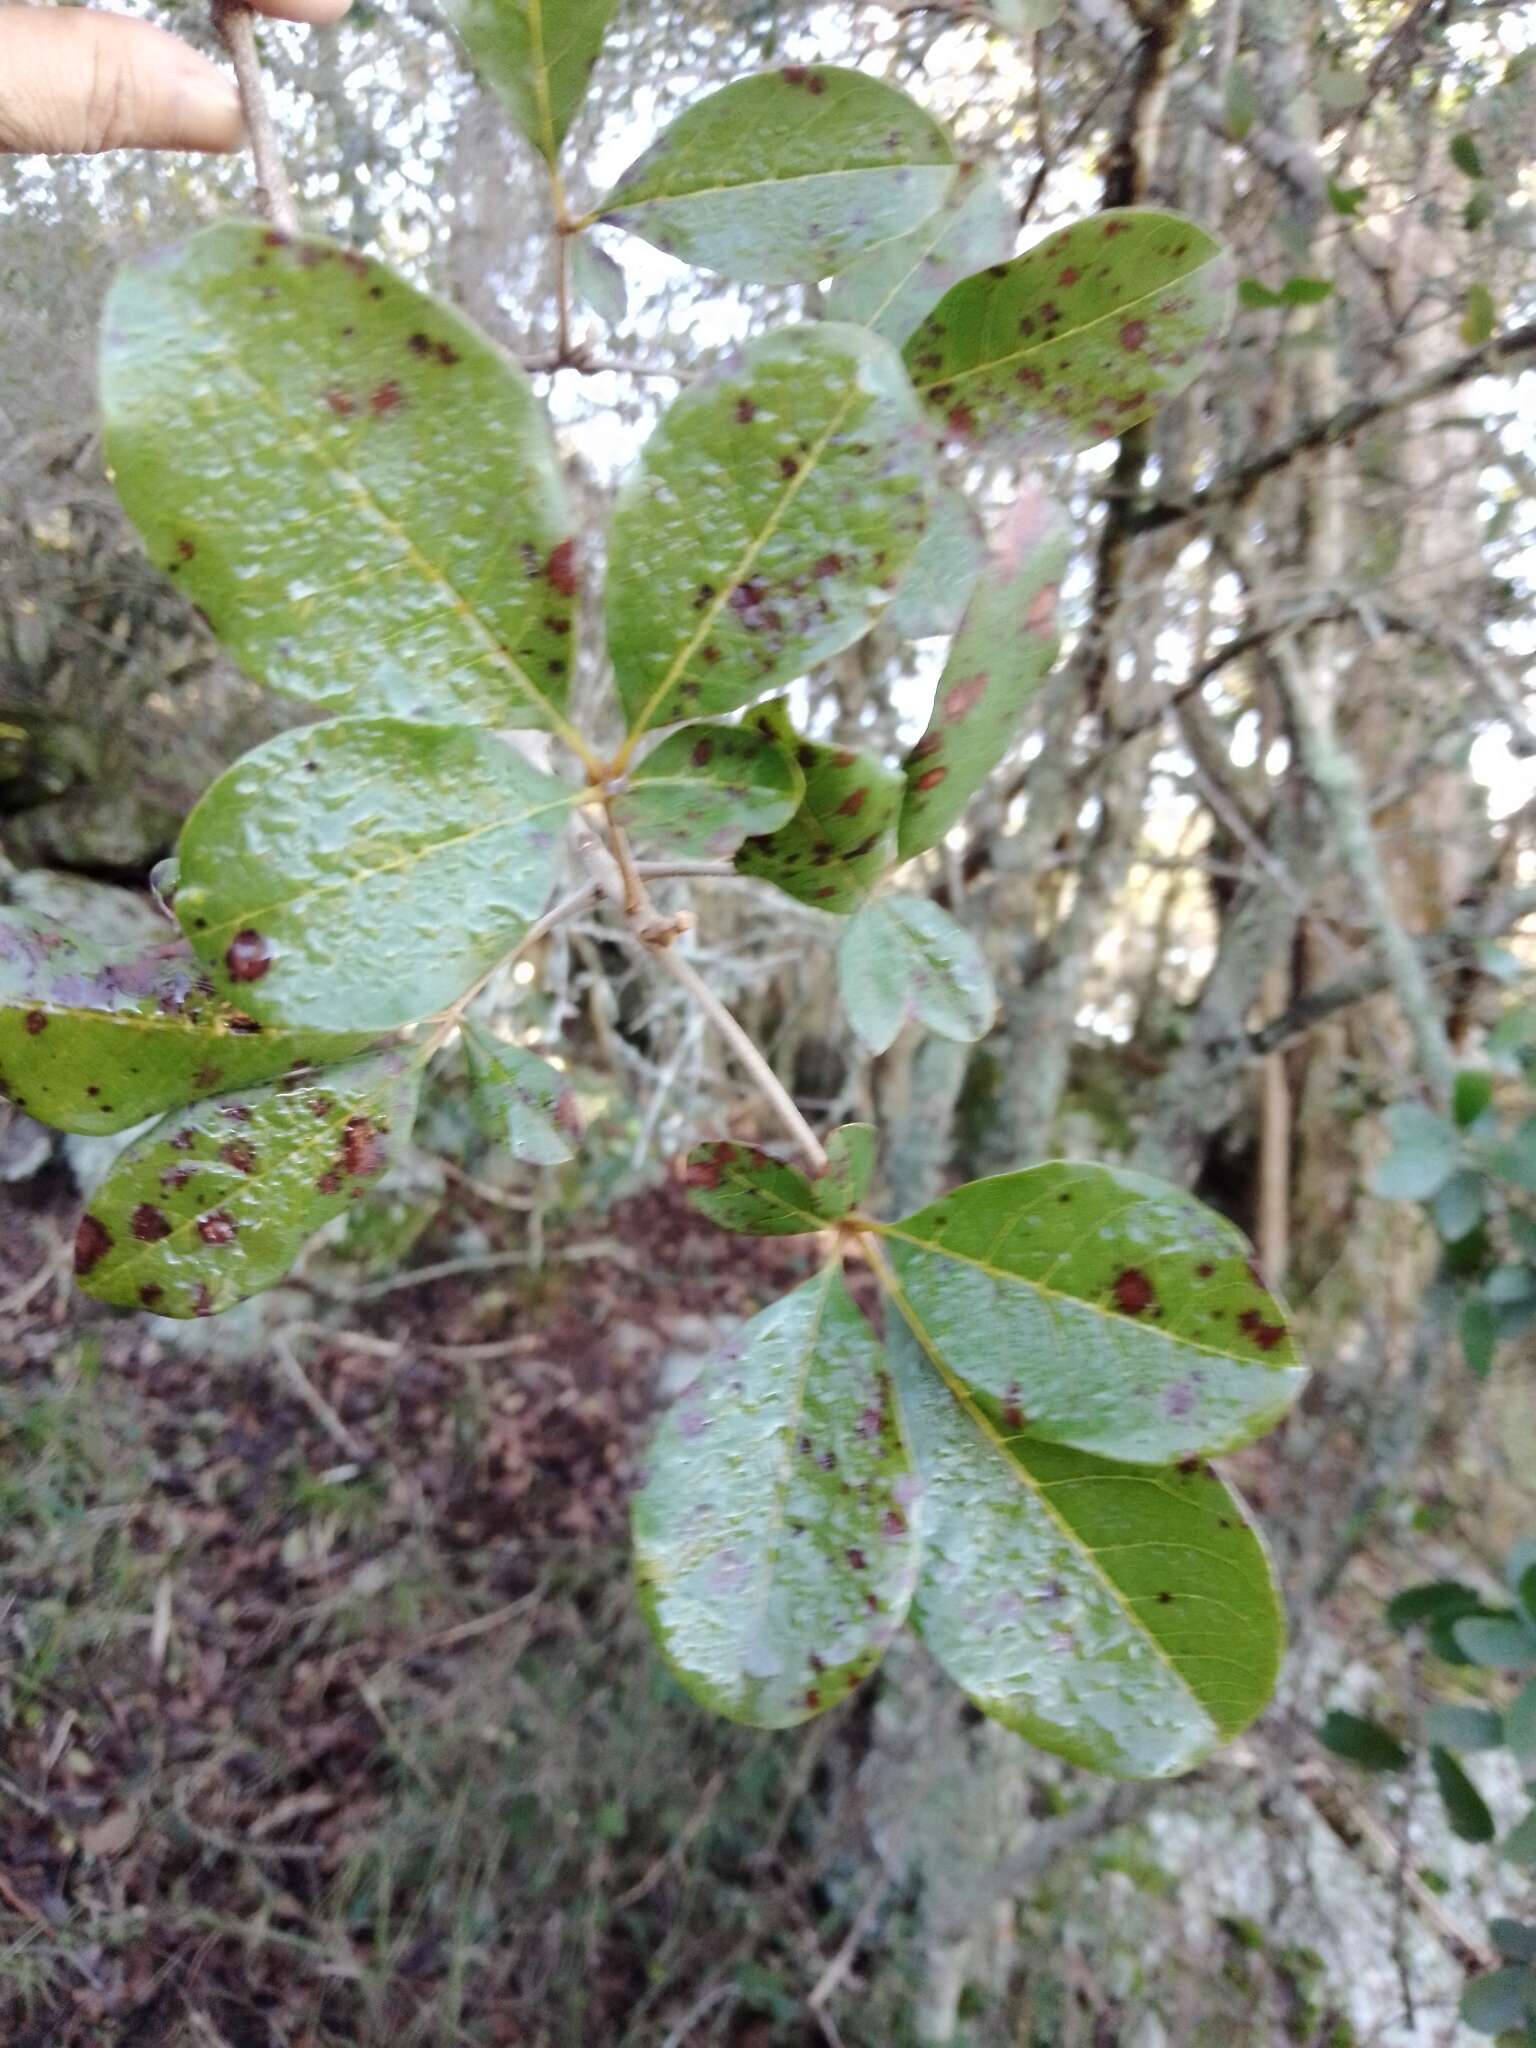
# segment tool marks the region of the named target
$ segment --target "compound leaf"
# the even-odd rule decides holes
[[[562,142],[583,99],[617,0],[445,0],[445,14],[467,49],[479,74],[505,105],[521,132],[552,167]]]
[[[691,716],[730,712],[861,638],[895,591],[922,537],[934,488],[931,447],[899,359],[887,343],[855,326],[822,323],[773,331],[748,344],[733,364],[692,386],[674,402],[646,446],[637,474],[620,493],[612,521],[607,603],[608,640],[622,702],[634,734]]]
[[[874,1130],[868,1125],[847,1125],[833,1132],[827,1140],[828,1170],[815,1177],[757,1147],[726,1140],[708,1142],[689,1152],[683,1181],[692,1206],[724,1228],[755,1235],[790,1235],[818,1231],[852,1211],[867,1193],[875,1164]]]
[[[1122,1777],[1164,1777],[1184,1772],[1251,1722],[1272,1692],[1283,1643],[1283,1618],[1265,1554],[1238,1501],[1209,1468],[1137,1468],[996,1430],[977,1403],[958,1397],[931,1368],[900,1317],[889,1318],[888,1347],[923,1489],[924,1558],[912,1618],[929,1649],[982,1712],[1074,1763]]]
[[[210,228],[119,273],[106,304],[102,366],[107,457],[119,495],[155,562],[174,576],[236,661],[259,681],[333,711],[352,707],[489,724],[561,727],[569,679],[576,580],[575,543],[546,423],[525,376],[455,312],[346,246],[232,222]]]
[[[633,1526],[641,1598],[658,1643],[685,1688],[708,1708],[756,1726],[788,1727],[839,1701],[874,1666],[905,1617],[916,1574],[915,1485],[881,1349],[833,1265],[749,1321],[663,1417],[634,1509]]]
[[[183,828],[176,911],[196,952],[253,1015],[297,1026],[352,1025],[380,1031],[423,1016],[451,1002],[513,946],[544,906],[553,884],[557,830],[574,793],[534,768],[513,748],[483,731],[382,718],[339,721],[283,733],[245,756],[210,787]]]
[[[471,1083],[471,1108],[478,1127],[488,1136],[508,1146],[515,1159],[541,1166],[557,1165],[571,1159],[583,1130],[573,1091],[565,1075],[531,1051],[499,1039],[472,1021],[464,1029],[466,1062]]]
[[[389,1053],[341,1065],[299,1079],[213,1097],[166,1117],[123,1151],[91,1196],[75,1240],[75,1270],[84,1292],[104,1301],[180,1318],[219,1313],[282,1279],[313,1232],[339,1214],[394,1162],[410,1135],[419,1076],[398,1053]]]
[[[856,908],[895,860],[895,830],[903,786],[899,778],[871,756],[798,739],[780,702],[754,712],[752,722],[792,744],[805,779],[804,797],[792,818],[776,831],[748,839],[735,856],[735,867],[743,874],[769,881],[796,900],[842,915]]]
[[[747,836],[771,831],[792,817],[804,792],[804,778],[791,750],[770,730],[751,722],[738,726],[710,723],[689,724],[668,734],[630,773],[627,786],[613,804],[614,816],[641,849],[683,858],[728,859]]]
[[[890,894],[863,906],[847,925],[838,950],[838,979],[843,1006],[857,1035],[874,1054],[886,1051],[908,1019],[916,1019],[937,1035],[967,1044],[984,1037],[995,1017],[996,997],[990,972],[976,939],[936,903],[914,896]]]
[[[1306,1377],[1279,1304],[1257,1279],[1246,1241],[1233,1226],[1178,1189],[1122,1168],[1053,1162],[964,1186],[901,1222],[879,1225],[898,1281],[894,1307],[934,1366],[960,1385],[1004,1445],[1045,1440],[1124,1460],[1160,1464],[1239,1446],[1272,1427],[1295,1399]]]
[[[920,397],[960,439],[1021,439],[1046,433],[1078,444],[1122,434],[1187,387],[1204,368],[1230,316],[1233,294],[1230,262],[1218,243],[1203,229],[1177,215],[1142,209],[1108,210],[1056,233],[1010,263],[989,267],[954,287],[907,343],[906,359]]]
[[[777,284],[818,279],[843,269],[865,250],[903,234],[939,206],[956,173],[952,149],[943,129],[905,94],[861,72],[825,65],[791,65],[735,81],[685,111],[621,179],[595,212],[683,260],[740,281]]]
[[[826,317],[866,326],[899,347],[951,287],[981,266],[1010,258],[1015,240],[1015,217],[1003,194],[997,173],[976,163],[962,163],[943,203],[911,232],[880,244],[843,270],[826,297]]]

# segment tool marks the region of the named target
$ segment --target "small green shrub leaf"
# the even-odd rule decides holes
[[[982,1712],[1074,1763],[1122,1777],[1167,1777],[1189,1769],[1252,1721],[1273,1689],[1283,1642],[1282,1616],[1265,1553],[1235,1498],[1210,1469],[1137,1468],[997,1430],[979,1403],[957,1396],[932,1369],[900,1317],[888,1316],[888,1346],[923,1488],[924,1557],[912,1619],[931,1652]]]
[[[928,727],[903,763],[906,788],[899,828],[899,855],[905,860],[937,844],[963,814],[973,795],[1002,758],[1027,704],[1055,662],[1059,647],[1055,602],[1070,554],[1070,531],[1065,517],[1052,502],[1026,487],[1012,505],[974,589],[938,685]]]
[[[627,787],[614,803],[614,815],[641,850],[690,859],[723,860],[733,855],[745,837],[774,830],[792,817],[804,793],[804,776],[791,751],[773,731],[749,721],[739,726],[710,723],[689,724],[668,734],[630,773]]]
[[[641,1599],[663,1652],[685,1688],[706,1707],[757,1727],[791,1726],[836,1703],[874,1666],[905,1616],[915,1581],[917,1492],[880,1348],[834,1265],[752,1319],[677,1400],[660,1425],[634,1507],[633,1528]]]
[[[1536,1926],[1506,1918],[1496,1917],[1489,1923],[1489,1935],[1499,1953],[1510,1961],[1536,1963]]]
[[[1452,137],[1449,147],[1449,153],[1453,164],[1469,178],[1478,179],[1485,175],[1484,167],[1476,140],[1468,131],[1462,131]]]
[[[873,1128],[865,1125],[850,1125],[833,1132],[827,1141],[828,1170],[818,1177],[757,1147],[726,1140],[706,1142],[689,1153],[683,1181],[691,1205],[722,1227],[751,1235],[791,1235],[818,1231],[852,1211],[867,1193],[875,1160]]]
[[[949,289],[985,264],[1007,260],[1012,254],[1016,233],[1014,212],[1004,197],[997,173],[976,163],[962,163],[943,204],[910,233],[881,243],[844,270],[826,296],[826,317],[869,327],[899,348]]]
[[[471,1106],[478,1127],[488,1136],[507,1145],[514,1157],[528,1164],[551,1166],[570,1160],[583,1132],[580,1115],[567,1077],[530,1050],[499,1039],[479,1025],[469,1021],[464,1028],[465,1058],[471,1085]]]
[[[1372,1719],[1341,1710],[1331,1710],[1319,1727],[1319,1739],[1328,1750],[1353,1764],[1372,1771],[1395,1772],[1405,1769],[1410,1761],[1409,1753],[1385,1728]]]
[[[770,882],[797,900],[840,915],[857,909],[896,858],[896,826],[903,786],[900,779],[872,756],[797,739],[780,702],[755,712],[752,719],[794,744],[796,757],[805,777],[805,790],[794,816],[776,831],[748,839],[734,858],[738,872]]]
[[[1205,366],[1232,311],[1231,267],[1219,244],[1200,227],[1176,215],[1138,208],[1103,212],[1056,233],[1007,264],[992,266],[954,287],[907,343],[906,359],[919,395],[957,438],[979,440],[1054,437],[1085,444],[1123,433],[1189,385]]]
[[[631,732],[736,709],[859,639],[891,598],[923,535],[934,490],[931,448],[899,359],[887,343],[855,326],[825,323],[773,331],[748,344],[734,362],[681,394],[659,424],[613,511],[607,601],[608,643]]]
[[[175,908],[194,949],[236,1000],[258,1018],[298,1026],[388,1029],[447,1005],[510,949],[543,908],[553,885],[557,835],[574,793],[534,768],[513,748],[485,732],[389,719],[348,719],[283,733],[244,757],[213,784],[186,822],[180,844],[181,877]]]
[[[1466,1364],[1473,1373],[1485,1378],[1491,1367],[1499,1336],[1498,1319],[1495,1310],[1480,1297],[1474,1296],[1462,1304],[1458,1319],[1458,1331]]]
[[[1044,1440],[1123,1460],[1161,1464],[1235,1447],[1273,1427],[1306,1381],[1281,1306],[1257,1279],[1247,1243],[1232,1225],[1174,1187],[1122,1168],[1054,1162],[969,1184],[901,1222],[879,1225],[900,1285],[895,1306],[927,1356],[963,1390],[1003,1443]]]
[[[1489,1709],[1463,1705],[1442,1705],[1429,1710],[1424,1717],[1424,1732],[1431,1742],[1460,1751],[1479,1751],[1498,1747],[1504,1741],[1504,1724],[1500,1715]]]
[[[986,560],[986,543],[979,522],[967,499],[951,486],[940,485],[930,521],[898,591],[886,613],[883,623],[903,638],[911,640],[953,633],[963,619],[971,594]]]
[[[1489,1808],[1457,1758],[1441,1744],[1431,1747],[1430,1762],[1449,1825],[1460,1839],[1473,1843],[1486,1843],[1494,1838],[1495,1825]]]
[[[200,1096],[253,1086],[299,1067],[351,1059],[369,1045],[369,1034],[340,1035],[259,1025],[245,1012],[208,991],[201,963],[167,926],[162,943],[98,943],[34,911],[0,910],[0,1091],[41,1122],[91,1136],[121,1131]]]
[[[1479,1666],[1513,1670],[1536,1668],[1536,1630],[1529,1627],[1517,1616],[1474,1614],[1454,1622],[1454,1638],[1464,1654]]]
[[[1481,1607],[1481,1597],[1474,1588],[1462,1582],[1444,1580],[1423,1583],[1404,1589],[1388,1602],[1384,1615],[1390,1627],[1401,1633],[1418,1624],[1447,1619],[1453,1621],[1464,1615],[1476,1613]]]
[[[1505,1712],[1502,1719],[1503,1739],[1513,1754],[1525,1764],[1536,1760],[1536,1678],[1525,1685]]]
[[[1458,1168],[1436,1191],[1429,1201],[1430,1212],[1437,1232],[1446,1244],[1457,1244],[1476,1229],[1484,1217],[1486,1186],[1484,1176],[1471,1168]]]
[[[561,727],[570,674],[576,577],[575,542],[546,423],[525,376],[455,312],[347,247],[236,222],[213,227],[120,273],[107,300],[101,373],[107,456],[118,494],[153,558],[198,605],[233,658],[257,680],[317,705],[507,725]]]
[[[739,281],[775,284],[820,279],[843,269],[865,250],[904,234],[939,206],[956,173],[952,149],[941,127],[904,93],[860,72],[826,65],[791,65],[735,81],[685,111],[623,177],[597,210],[597,216],[633,231],[667,253]]]
[[[975,938],[936,903],[915,896],[888,894],[864,906],[849,922],[838,948],[838,977],[843,1006],[857,1035],[873,1053],[886,1051],[908,1019],[916,1019],[937,1035],[967,1044],[981,1039],[991,1027],[996,1014],[996,993],[984,956]]]
[[[1391,1151],[1370,1177],[1371,1192],[1389,1199],[1428,1200],[1462,1163],[1455,1127],[1420,1103],[1402,1102],[1387,1109],[1383,1120],[1394,1143]]]
[[[1536,1806],[1533,1806],[1505,1839],[1501,1847],[1501,1852],[1505,1859],[1524,1866],[1536,1867]]]
[[[1489,340],[1496,329],[1496,314],[1492,294],[1485,284],[1475,281],[1467,290],[1463,316],[1458,330],[1461,340],[1469,346],[1476,347]]]
[[[1228,138],[1234,142],[1241,142],[1257,122],[1262,110],[1257,91],[1250,70],[1238,64],[1227,75],[1224,97],[1225,126]]]
[[[332,1067],[300,1079],[212,1097],[166,1117],[124,1150],[91,1195],[75,1239],[74,1269],[84,1292],[104,1301],[178,1319],[218,1313],[275,1284],[290,1268],[309,1237],[393,1164],[409,1137],[419,1076],[398,1053],[388,1053]]]
[[[1491,2036],[1522,2027],[1536,2008],[1536,1980],[1528,1967],[1510,1966],[1495,1969],[1471,1978],[1464,1987],[1459,2004],[1460,2017],[1464,2023],[1478,2033]]]
[[[486,84],[497,94],[528,141],[552,165],[583,98],[617,0],[444,0],[444,10]]]

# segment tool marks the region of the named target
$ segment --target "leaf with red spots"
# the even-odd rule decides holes
[[[293,1067],[352,1059],[370,1043],[370,1036],[258,1026],[243,1008],[214,994],[192,950],[158,919],[148,939],[101,942],[33,910],[0,909],[0,1091],[40,1121],[71,1132],[94,1135],[120,1131],[203,1095],[271,1080]]]
[[[818,1177],[757,1147],[729,1140],[710,1141],[689,1152],[683,1178],[691,1205],[723,1228],[754,1235],[775,1236],[817,1232],[852,1212],[867,1194],[875,1162],[875,1133],[870,1125],[848,1125],[835,1130],[827,1139],[828,1170]]]
[[[866,250],[903,234],[938,208],[956,174],[951,144],[940,126],[906,94],[864,73],[826,65],[795,65],[737,80],[685,111],[621,179],[592,216],[614,222],[685,261],[747,283],[809,282],[841,271]]]
[[[792,745],[805,779],[804,795],[793,817],[774,832],[746,841],[735,857],[737,872],[770,882],[796,900],[842,915],[856,909],[891,865],[895,856],[895,825],[901,799],[902,781],[871,756],[798,738],[780,701],[754,711],[750,720]]]
[[[906,1020],[917,1020],[937,1035],[963,1043],[976,1042],[990,1029],[996,1015],[996,994],[986,961],[974,937],[941,907],[926,898],[888,893],[860,909],[843,932],[838,954],[838,982],[844,1009],[858,1037],[875,1054],[889,1049]]]
[[[409,1138],[419,1076],[397,1052],[330,1067],[293,1083],[281,1082],[213,1097],[169,1115],[123,1150],[89,1197],[76,1264],[82,1290],[98,1299],[175,1318],[218,1313],[272,1286],[287,1273],[310,1236],[360,1196],[397,1157]]]
[[[926,1355],[997,1428],[1131,1462],[1158,1464],[1235,1448],[1275,1426],[1305,1383],[1283,1307],[1254,1278],[1248,1244],[1231,1224],[1177,1189],[1127,1169],[1052,1163],[966,1185],[898,1224],[881,1225],[899,1286],[894,1305]]]
[[[1078,1765],[1125,1778],[1162,1778],[1185,1772],[1252,1722],[1273,1691],[1283,1645],[1283,1614],[1265,1550],[1236,1496],[1207,1468],[1137,1467],[1050,1443],[1006,1422],[934,1366],[905,1320],[888,1309],[886,1342],[924,1494],[924,1557],[911,1619],[930,1652],[979,1709],[1037,1745]]]
[[[774,732],[750,721],[738,726],[710,723],[689,724],[670,733],[634,767],[612,810],[640,850],[681,859],[726,860],[734,854],[744,838],[773,831],[792,817],[804,793],[804,777],[791,751]]]
[[[731,712],[860,639],[889,601],[919,546],[935,487],[931,444],[899,359],[890,345],[858,328],[822,323],[771,332],[748,344],[738,358],[684,392],[661,421],[616,505],[611,528],[607,607],[608,642],[623,705],[634,735],[690,717]]]
[[[1026,707],[1055,662],[1059,647],[1056,597],[1070,557],[1070,529],[1061,510],[1027,485],[1007,512],[972,594],[937,688],[929,724],[904,761],[906,788],[899,827],[899,854],[904,861],[939,843],[1004,755]]]
[[[195,950],[216,977],[230,975],[232,960],[263,962],[259,976],[239,979],[236,999],[262,1021],[388,1029],[444,1008],[508,952],[544,908],[553,885],[558,834],[577,793],[536,770],[516,748],[483,731],[380,718],[342,720],[283,733],[238,761],[204,794],[183,829],[175,911]]]
[[[962,163],[943,204],[909,233],[883,242],[842,271],[826,297],[825,312],[828,318],[867,326],[899,347],[939,301],[957,283],[982,266],[1011,258],[1016,238],[1015,215],[1003,193],[997,172],[976,163]]]
[[[663,1653],[684,1687],[701,1703],[735,1720],[762,1727],[792,1726],[841,1701],[878,1661],[906,1614],[916,1574],[919,1504],[880,1346],[833,1265],[746,1323],[677,1398],[659,1426],[632,1516],[641,1603]]]
[[[456,312],[344,246],[229,222],[121,271],[107,300],[101,372],[107,455],[118,493],[153,558],[200,609],[234,660],[256,679],[317,706],[562,730],[573,658],[574,580],[548,575],[573,533],[547,425],[525,375]]]
[[[486,1135],[508,1147],[514,1157],[531,1165],[552,1166],[571,1160],[583,1126],[569,1078],[532,1051],[497,1038],[472,1021],[464,1027],[465,1056],[472,1090],[471,1107],[476,1124]]]
[[[1178,215],[1145,208],[1102,212],[1054,233],[1012,261],[980,271],[954,287],[907,343],[905,357],[918,393],[936,417],[969,440],[1017,446],[1035,439],[1083,445],[1124,433],[1184,389],[1205,369],[1233,311],[1233,269],[1223,249],[1204,229]]]
[[[498,96],[527,140],[551,166],[582,102],[617,0],[445,0],[445,12],[487,86]]]

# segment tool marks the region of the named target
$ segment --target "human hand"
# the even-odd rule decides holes
[[[168,32],[147,22],[79,7],[0,7],[0,152],[96,152],[123,147],[226,152],[240,147],[244,133],[236,85],[216,65]],[[251,0],[258,10],[275,18],[317,25],[333,23],[345,13],[351,0]]]

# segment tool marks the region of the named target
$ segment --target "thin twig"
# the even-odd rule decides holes
[[[234,67],[256,174],[256,208],[281,233],[297,236],[301,229],[285,167],[279,136],[268,105],[255,38],[252,11],[242,0],[212,0],[213,23],[230,56]]]
[[[273,1339],[273,1349],[282,1375],[292,1391],[310,1411],[326,1433],[350,1461],[365,1467],[373,1462],[371,1452],[347,1427],[335,1409],[309,1380],[283,1332],[277,1332]]]

